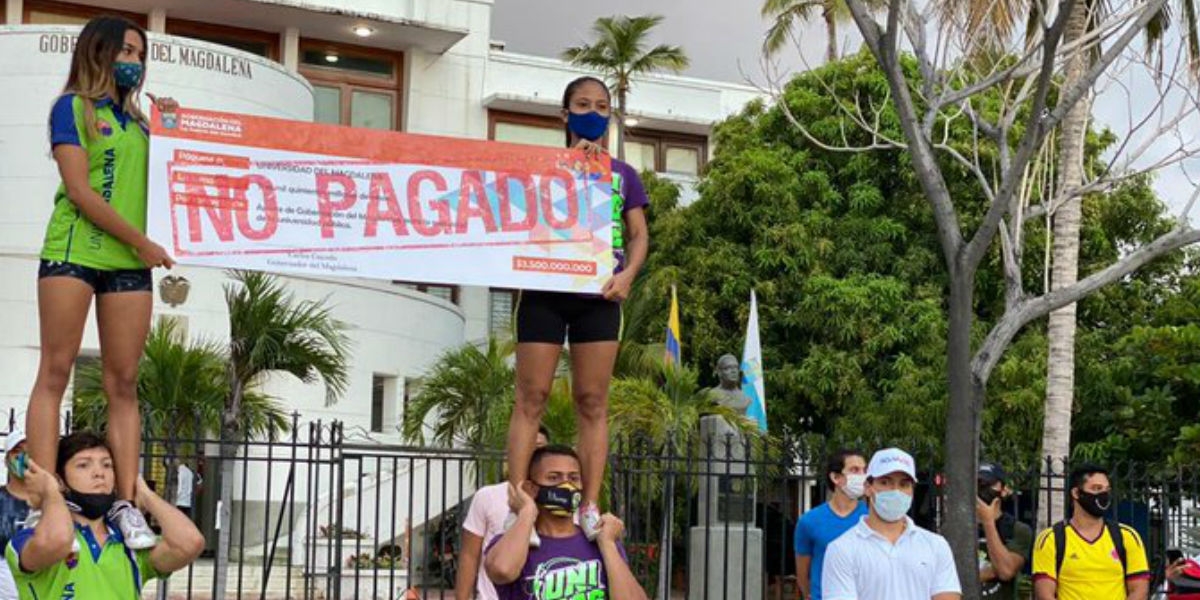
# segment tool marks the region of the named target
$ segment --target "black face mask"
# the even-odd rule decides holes
[[[578,510],[582,500],[581,490],[570,483],[566,482],[555,486],[540,486],[534,500],[538,507],[545,510],[558,517],[570,517]]]
[[[90,520],[95,520],[106,516],[117,500],[116,491],[105,494],[87,494],[68,489],[64,499],[79,508],[79,514]]]
[[[1090,493],[1080,490],[1079,493],[1078,501],[1083,510],[1095,518],[1102,518],[1111,505],[1111,492]]]
[[[1002,493],[990,487],[979,487],[977,494],[980,500],[985,504],[989,506],[999,497],[1000,497]]]

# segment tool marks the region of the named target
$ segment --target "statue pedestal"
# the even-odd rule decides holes
[[[689,536],[689,600],[706,598],[704,590],[708,590],[707,598],[737,598],[747,600],[762,599],[764,570],[762,562],[763,531],[755,527],[756,487],[753,469],[747,458],[745,439],[720,416],[707,416],[700,419],[700,433],[703,446],[699,470],[707,475],[700,479],[698,504],[699,524],[691,529]]]
[[[699,478],[698,503],[699,525],[731,523],[739,527],[745,522],[754,523],[755,517],[756,483],[753,469],[747,460],[745,442],[740,433],[719,416],[705,416],[700,419],[700,428],[702,447],[698,470],[705,475]]]
[[[707,527],[692,527],[689,536],[689,575],[688,600],[724,599],[759,600],[763,598],[765,567],[763,560],[763,531],[748,524],[729,524],[727,531],[724,524]]]

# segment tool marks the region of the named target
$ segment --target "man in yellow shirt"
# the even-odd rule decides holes
[[[1150,576],[1145,548],[1139,535],[1130,527],[1105,520],[1104,516],[1111,506],[1111,484],[1106,469],[1093,465],[1084,465],[1073,470],[1070,476],[1073,511],[1070,519],[1042,532],[1035,543],[1033,562],[1035,600],[1147,600]]]

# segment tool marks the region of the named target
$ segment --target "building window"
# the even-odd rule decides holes
[[[279,35],[268,32],[169,18],[166,24],[166,33],[212,43],[232,48],[273,60],[278,60],[279,50]]]
[[[493,289],[489,289],[489,331],[494,336],[511,335],[512,329],[512,322],[517,299],[517,291],[506,289]]]
[[[104,8],[44,0],[27,0],[24,2],[23,19],[24,23],[35,25],[84,25],[93,17],[104,15],[119,15],[128,18],[142,27],[146,27],[146,15]]]
[[[402,403],[402,410],[401,414],[397,420],[402,422],[408,412],[411,400],[417,397],[421,390],[422,380],[418,378],[404,378],[404,389]]]
[[[560,118],[498,111],[489,111],[489,139],[495,141],[561,148],[565,146],[565,136],[563,124]]]
[[[458,306],[460,299],[460,290],[458,286],[436,284],[418,283],[399,281],[392,281],[395,285],[428,294],[432,296],[440,298]]]
[[[300,71],[314,87],[314,118],[315,122],[385,130],[398,130],[401,119],[400,93],[402,81],[402,55],[380,50],[304,39],[301,44]]]
[[[707,141],[705,137],[648,130],[629,129],[626,134],[625,151],[625,160],[638,171],[647,171],[697,177],[705,163],[707,155]],[[527,144],[560,148],[564,146],[565,136],[562,121],[558,117],[534,115],[493,110],[489,112],[489,139],[495,141]]]
[[[653,131],[631,129],[627,131],[626,149],[626,161],[637,170],[697,177],[705,163],[707,152],[707,142],[704,137]]]
[[[390,433],[394,431],[394,425],[398,420],[395,414],[396,378],[392,376],[375,374],[372,379],[371,426],[371,433]]]

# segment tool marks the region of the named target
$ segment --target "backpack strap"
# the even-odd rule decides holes
[[[1121,563],[1123,574],[1128,576],[1127,561],[1127,552],[1125,547],[1124,538],[1121,525],[1114,521],[1106,520],[1105,525]]]
[[[1066,520],[1056,523],[1053,527],[1053,534],[1055,546],[1055,578],[1056,582],[1060,578],[1061,570],[1064,561],[1067,543],[1066,528]]]

